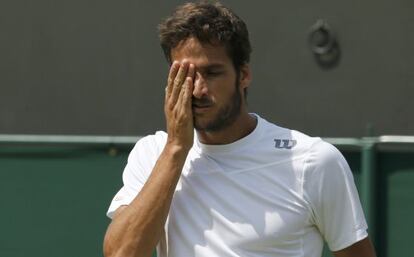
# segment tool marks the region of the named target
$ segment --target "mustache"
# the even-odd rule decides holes
[[[208,106],[213,104],[213,101],[207,98],[203,98],[199,99],[193,97],[192,100],[192,104],[198,106]]]

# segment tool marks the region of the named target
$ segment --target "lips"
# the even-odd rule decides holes
[[[194,104],[193,102],[192,107],[193,111],[196,113],[204,113],[209,111],[212,106],[211,104]]]
[[[211,106],[212,105],[208,105],[204,104],[206,105],[194,104],[191,106],[194,108],[207,108]]]
[[[210,101],[204,100],[205,101],[201,100],[201,102],[199,99],[195,100],[193,99],[192,103],[192,107],[195,108],[208,108],[212,106],[212,103]]]

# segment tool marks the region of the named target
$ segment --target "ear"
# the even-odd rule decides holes
[[[245,88],[249,87],[250,84],[252,79],[252,74],[250,68],[251,67],[247,64],[245,64],[240,67],[240,78],[239,76],[240,84],[240,89],[244,90]]]

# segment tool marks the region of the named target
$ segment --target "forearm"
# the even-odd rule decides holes
[[[173,146],[167,145],[161,154],[150,176],[141,191],[128,207],[115,217],[108,229],[105,239],[104,245],[105,257],[119,256],[150,257],[163,232],[163,228],[169,211],[173,195],[187,155],[188,150]]]
[[[147,181],[139,193],[129,206],[119,213],[117,212],[106,234],[104,241],[104,253],[106,257],[150,257],[152,252],[162,235],[163,229],[170,207],[173,195],[188,153],[193,144],[194,132],[192,109],[193,78],[195,74],[195,66],[184,61],[180,63],[175,61],[171,66],[167,84],[164,109],[166,118],[168,137],[166,145],[160,156]]]

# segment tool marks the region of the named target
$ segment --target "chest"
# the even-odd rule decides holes
[[[260,250],[279,248],[288,245],[299,244],[301,238],[309,225],[309,207],[302,194],[302,183],[300,173],[300,164],[291,162],[280,162],[230,171],[217,169],[203,170],[196,165],[187,166],[187,170],[181,178],[173,199],[168,222],[168,227],[170,238],[181,238],[181,242],[194,246],[219,245],[230,250],[251,250],[260,246]]]

